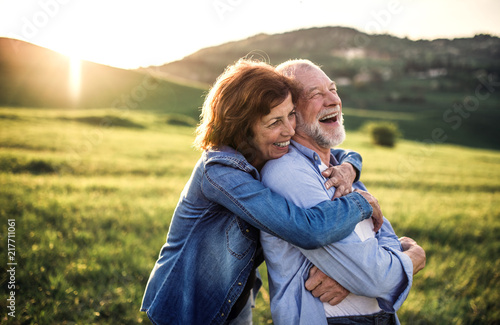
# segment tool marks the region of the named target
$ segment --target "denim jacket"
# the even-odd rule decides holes
[[[219,150],[211,150],[203,153],[182,193],[172,219],[166,243],[161,250],[146,287],[141,310],[146,311],[153,324],[223,324],[241,293],[251,272],[255,270],[256,251],[259,244],[259,230],[263,230],[302,248],[309,249],[320,247],[342,239],[351,233],[358,222],[372,216],[372,207],[359,193],[352,193],[341,198],[325,202],[309,209],[301,209],[261,185],[259,173],[240,153],[229,147],[224,147]],[[355,152],[335,151],[339,162],[348,161],[361,170],[361,157]]]

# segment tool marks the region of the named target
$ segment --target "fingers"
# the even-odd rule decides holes
[[[416,246],[417,244],[418,243],[414,240],[408,237],[402,237],[398,239],[400,240],[403,250],[404,251],[405,251],[409,249],[413,246]]]
[[[416,274],[425,267],[426,263],[426,256],[425,252],[421,246],[417,245],[413,245],[415,246],[412,246],[408,249],[402,252],[405,254],[409,256],[412,261],[413,267],[413,272],[414,276]]]
[[[347,189],[351,189],[355,175],[354,170],[350,164],[343,164],[341,165],[327,168],[326,170],[322,172],[323,176],[328,179],[325,183],[325,187],[328,189],[332,187],[338,187],[342,186]],[[344,194],[343,192],[340,194]],[[351,176],[354,175],[354,177]]]
[[[335,190],[335,193],[332,199],[334,199],[352,193],[352,188],[349,188],[345,186],[341,185]]]
[[[326,275],[322,272],[315,266],[314,266],[310,269],[309,273],[309,277],[305,283],[305,286],[308,291],[312,291],[316,289],[326,277]]]
[[[346,298],[347,296],[350,292],[346,289],[342,287],[339,288],[343,289],[343,290],[339,292],[339,294],[335,296],[331,299],[327,301],[329,304],[333,306],[336,305]],[[325,300],[324,302],[326,302]],[[320,299],[321,301],[321,298]]]
[[[310,291],[313,296],[319,298],[322,302],[326,302],[332,305],[338,304],[340,302],[349,294],[349,291],[342,286],[336,281],[330,278],[315,266],[313,266],[309,272],[309,277],[305,283],[305,286],[308,291]]]
[[[341,184],[338,178],[334,177],[330,178],[325,182],[325,185],[326,189],[330,189],[332,187],[336,187],[336,188],[340,186]]]
[[[414,269],[414,275],[416,274],[425,267],[426,263],[426,256],[425,252],[422,247],[418,246],[420,245],[415,245],[415,248],[413,248],[419,251],[419,253],[418,254],[420,258],[420,262],[418,263]]]
[[[374,197],[369,193],[364,191],[360,191],[356,190],[356,192],[360,193],[368,202],[372,207],[373,212],[372,215],[372,219],[374,226],[374,231],[377,232],[382,227],[383,221],[383,215],[381,211],[380,207],[376,198]]]
[[[343,300],[350,292],[344,288],[334,280],[327,277],[320,285],[310,292],[313,296],[319,298],[323,302],[333,305],[337,304]]]
[[[330,167],[328,168],[322,172],[322,175],[326,178],[330,178],[332,175],[334,171],[334,167]]]
[[[379,206],[378,208],[374,207],[373,210],[372,218],[374,226],[374,232],[378,232],[381,228],[383,223],[383,215]]]
[[[400,242],[403,242],[408,243],[412,245],[418,244],[417,243],[417,242],[411,238],[406,236],[402,236],[404,237],[399,238]]]

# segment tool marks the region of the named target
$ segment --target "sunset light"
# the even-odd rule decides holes
[[[0,1],[0,36],[19,39],[51,49],[67,55],[77,48],[81,59],[98,63],[129,69],[163,64],[180,59],[201,49],[247,38],[262,33],[272,34],[313,27],[334,26],[350,27],[370,34],[387,33],[403,38],[407,37],[414,40],[473,36],[478,33],[500,34],[500,20],[495,16],[500,7],[498,0],[464,1],[398,1],[380,0],[366,1],[356,0],[345,2],[324,0],[292,1],[259,1],[224,0],[202,1],[99,1],[27,0],[23,1]],[[255,24],[255,16],[261,17]],[[429,2],[433,9],[429,11]]]
[[[69,89],[71,98],[74,103],[78,100],[80,94],[81,80],[81,61],[78,57],[74,56],[71,56],[69,62]]]

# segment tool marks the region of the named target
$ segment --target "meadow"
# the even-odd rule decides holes
[[[148,324],[147,316],[139,311],[142,296],[149,274],[167,234],[170,221],[180,193],[200,155],[192,146],[194,127],[169,124],[169,116],[156,113],[110,109],[56,109],[0,108],[0,209],[1,249],[0,298],[1,324]],[[358,151],[364,158],[363,181],[375,196],[398,234],[413,237],[427,252],[427,267],[414,277],[412,292],[398,313],[402,324],[499,324],[500,317],[500,152],[442,144],[426,144],[402,140],[392,149],[374,146],[366,134],[356,130],[348,130],[347,141],[341,146]],[[271,324],[265,265],[259,267],[265,283],[258,296],[254,324]],[[9,256],[15,257],[15,290],[8,289],[12,279],[7,260]],[[15,294],[15,317],[9,316],[7,307],[12,290]],[[345,108],[346,119],[359,113]],[[15,240],[14,247],[8,245],[8,233]]]

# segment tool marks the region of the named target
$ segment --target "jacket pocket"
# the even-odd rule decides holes
[[[255,244],[258,237],[258,231],[253,227],[242,221],[238,217],[234,217],[229,225],[226,229],[226,239],[227,249],[229,253],[239,259],[244,258],[249,252],[253,252],[253,248]]]

